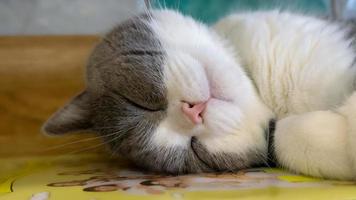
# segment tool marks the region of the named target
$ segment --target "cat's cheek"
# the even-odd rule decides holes
[[[299,115],[294,115],[278,121],[274,138],[275,138],[274,145],[276,157],[279,164],[287,168],[296,172],[319,177],[342,179],[349,179],[352,175],[351,164],[346,151],[347,135],[347,125],[344,117],[336,113],[329,111],[317,111]]]
[[[202,134],[213,136],[221,136],[235,133],[239,129],[241,125],[241,121],[243,117],[243,114],[239,107],[229,102],[217,99],[211,99],[208,104],[206,109],[203,114],[203,125],[207,130]]]
[[[247,132],[237,131],[233,134],[229,134],[224,136],[216,137],[198,137],[199,142],[201,142],[206,148],[208,152],[215,154],[223,153],[235,155],[239,156],[242,155],[246,155],[250,153],[250,152],[254,152],[254,154],[263,156],[266,148],[266,144],[265,141],[253,141],[252,137],[249,136]],[[256,157],[246,158],[249,159],[256,159]],[[257,162],[257,160],[253,162]]]
[[[248,120],[239,107],[229,102],[218,100],[212,100],[209,104],[206,111],[204,114],[204,124],[206,131],[201,135],[197,136],[198,140],[206,147],[209,152],[214,153],[225,153],[239,155],[245,155],[249,152],[255,152],[256,154],[263,155],[267,147],[263,129],[253,123],[252,127],[245,121]]]

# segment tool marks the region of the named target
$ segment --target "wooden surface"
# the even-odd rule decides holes
[[[63,138],[49,138],[45,136],[39,131],[42,124],[50,115],[70,98],[84,88],[84,71],[87,58],[92,48],[99,39],[95,36],[38,36],[16,37],[8,36],[10,37],[0,37],[0,156],[6,156],[34,154],[45,154],[69,152],[75,152],[78,150],[89,148],[98,142],[97,141],[85,142],[56,148],[57,146],[63,144],[73,141],[77,141],[81,138],[86,138],[89,136],[67,136]],[[55,148],[54,150],[49,150],[49,148]]]

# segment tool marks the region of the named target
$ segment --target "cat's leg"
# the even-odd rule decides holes
[[[320,177],[340,179],[355,179],[356,171],[354,165],[356,158],[356,94],[353,94],[342,107],[334,111],[316,111],[298,115],[294,115],[278,121],[275,134],[275,139],[274,143],[275,153],[278,161],[282,166],[300,173]]]

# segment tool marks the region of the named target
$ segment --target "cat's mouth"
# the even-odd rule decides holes
[[[262,167],[275,167],[277,164],[277,162],[273,148],[274,144],[274,134],[276,123],[275,119],[271,119],[268,126],[265,131],[266,135],[266,141],[268,148],[266,157],[266,161],[254,160],[253,159],[261,158],[262,157],[251,154],[251,157],[244,157],[238,154],[234,153],[227,154],[229,153],[220,152],[219,154],[215,154],[209,151],[204,144],[200,142],[198,137],[192,135],[190,142],[190,147],[195,156],[197,162],[199,162],[205,166],[208,171],[234,171],[242,169],[250,166],[250,165]],[[263,155],[264,153],[260,154]]]
[[[214,154],[214,153],[208,151],[204,145],[198,140],[198,138],[193,136],[191,139],[191,148],[196,158],[196,162],[197,162],[201,163],[204,167],[203,171],[206,172],[214,172],[229,171],[231,172],[239,170],[248,167],[246,164],[248,163],[247,161],[242,159],[239,155],[235,154],[227,154],[222,152],[218,154]]]
[[[198,154],[205,154],[205,156],[209,154],[209,153],[205,147],[199,142],[197,138],[193,136],[190,141],[190,146],[198,162],[202,163],[209,171],[215,171],[217,170],[211,167],[208,162],[205,161],[204,157],[203,157]]]

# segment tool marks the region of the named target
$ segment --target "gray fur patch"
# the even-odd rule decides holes
[[[154,110],[165,109],[167,104],[165,87],[163,81],[163,71],[162,66],[164,65],[165,53],[161,46],[159,41],[147,24],[151,17],[147,15],[143,15],[129,20],[115,28],[109,33],[95,49],[90,57],[87,71],[88,83],[88,89],[92,94],[101,95],[107,91],[113,92],[119,94],[130,101],[148,109]]]

